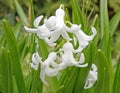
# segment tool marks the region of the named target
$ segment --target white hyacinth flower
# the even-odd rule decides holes
[[[44,35],[49,33],[49,30],[44,24],[39,26],[39,24],[43,18],[43,15],[42,15],[38,17],[34,20],[34,24],[33,22],[35,28],[30,28],[26,26],[24,26],[24,27],[27,32],[36,33],[39,38],[44,39],[46,38]],[[50,20],[49,18],[48,20]],[[52,22],[51,20],[50,22]]]
[[[59,69],[57,67],[58,65],[55,61],[57,57],[57,54],[55,52],[51,52],[48,56],[48,57],[43,63],[41,60],[40,64],[41,62],[41,70],[40,75],[41,81],[45,84],[47,84],[47,81],[45,79],[45,75],[49,76],[50,77],[56,76],[58,73]]]
[[[34,70],[38,70],[38,67],[41,60],[41,58],[38,53],[39,52],[37,52],[33,54],[32,57],[32,63],[30,63],[31,68],[36,69]]]
[[[85,60],[84,55],[85,54],[81,53],[80,59],[77,63],[77,60],[76,62],[74,57],[73,54],[74,50],[72,44],[69,42],[68,42],[64,44],[62,49],[60,50],[63,50],[63,54],[61,55],[62,59],[62,62],[60,64],[60,68],[63,69],[64,69],[69,66],[83,67],[87,67],[88,63],[84,64],[83,64]]]
[[[71,24],[71,28],[68,28],[71,33],[75,34],[76,37],[79,43],[79,45],[78,49],[75,50],[75,52],[80,52],[85,48],[87,48],[85,47],[89,44],[89,40],[90,41],[95,37],[96,33],[97,33],[95,28],[93,26],[91,29],[93,34],[91,35],[90,36],[85,34],[81,29],[81,25],[72,24],[70,23]]]
[[[87,89],[92,87],[95,83],[97,79],[97,74],[98,74],[96,65],[94,64],[92,64],[92,68],[89,73],[85,84],[84,89]]]
[[[55,21],[51,22],[48,22],[50,21],[46,19],[44,22],[44,23],[49,30],[51,30],[49,34],[46,36],[48,36],[50,37],[46,39],[47,43],[49,43],[53,44],[53,42],[55,46],[56,45],[55,41],[61,36],[65,39],[69,41],[71,40],[71,39],[68,34],[67,31],[67,29],[65,28],[67,28],[64,22],[64,18],[65,14],[64,10],[60,7],[62,7],[62,4],[59,8],[59,9],[56,10],[55,17]]]

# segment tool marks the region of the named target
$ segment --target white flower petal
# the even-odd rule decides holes
[[[24,27],[27,32],[36,33],[39,31],[35,28],[29,28],[25,26]]]
[[[68,35],[67,31],[66,33],[65,31],[63,34],[62,32],[62,37],[67,40],[70,41],[72,40]]]
[[[56,24],[56,20],[55,16],[50,16],[52,17],[49,17],[48,21],[46,18],[44,21],[45,26],[49,29],[49,30],[54,31],[56,27],[55,22]]]
[[[93,85],[94,84],[89,82],[85,84],[84,89],[87,89],[92,87]]]
[[[42,82],[46,85],[48,85],[48,84],[45,78],[45,71],[43,70],[41,70],[40,74],[40,78]]]
[[[45,71],[47,76],[48,76],[52,77],[57,75],[58,73],[58,69],[54,68],[47,67]]]
[[[38,17],[34,20],[34,26],[37,27],[39,26],[39,24],[43,17],[43,15],[42,15]]]
[[[51,47],[55,47],[56,45],[56,43],[50,42],[51,41],[47,38],[45,38],[46,43]]]
[[[38,66],[40,66],[33,63],[30,63],[30,67],[34,69],[34,70],[38,70]]]

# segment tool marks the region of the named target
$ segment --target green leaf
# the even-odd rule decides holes
[[[11,91],[12,87],[11,89],[12,83],[11,74],[10,63],[8,54],[6,50],[4,49],[6,48],[2,48],[2,55],[0,65],[1,65],[0,70],[1,75],[0,73],[1,77],[1,81],[0,79],[1,82],[1,86],[2,90],[3,93],[12,93],[12,89]]]
[[[11,61],[11,65],[13,66],[13,73],[14,73],[18,88],[19,92],[20,93],[27,93],[24,81],[22,72],[20,62],[20,57],[19,59],[20,55],[18,49],[17,41],[16,40],[11,28],[5,19],[4,21],[3,19],[3,23],[5,34],[7,39],[7,43],[9,48]]]
[[[63,92],[65,88],[62,84],[62,86],[60,86],[56,92],[57,93],[65,93]]]
[[[107,1],[109,0],[100,0],[100,23],[101,33],[102,35],[100,36],[106,40],[103,40],[107,42],[107,39],[109,39],[109,23],[108,12],[107,8],[108,10],[107,5]]]
[[[30,92],[28,93],[35,93],[39,87],[40,90],[41,89],[40,93],[42,92],[42,82],[41,82],[39,77],[40,71],[41,70],[38,70],[34,72],[33,76],[33,80],[31,86]],[[41,86],[40,88],[39,86],[39,82]],[[39,67],[39,69],[40,69],[40,68]]]
[[[77,0],[71,0],[72,12],[72,19],[73,23],[80,24],[82,24],[82,27],[85,28],[84,23],[83,19],[84,21],[82,13],[79,7]]]
[[[119,58],[117,66],[117,70],[116,70],[114,82],[113,87],[113,93],[120,93],[120,58]]]
[[[74,85],[75,85],[78,73],[79,69],[78,71],[78,68],[74,67],[76,68],[73,68],[69,71],[71,72],[70,75],[67,79],[65,85],[64,83],[64,88],[63,93],[73,93],[72,90],[73,92]]]
[[[112,18],[110,21],[110,29],[111,35],[112,37],[114,33],[116,28],[117,28],[118,25],[120,21],[120,11],[118,11]]]
[[[42,40],[38,38],[39,44],[39,50],[40,56],[41,56],[43,61],[48,57],[48,53],[49,53],[46,43]]]
[[[100,28],[101,32],[101,39],[100,48],[104,51],[105,55],[107,58],[112,68],[111,61],[111,37],[109,29],[109,23],[108,12],[107,8],[108,10],[107,5],[107,0],[100,0],[100,26],[101,30]]]
[[[111,70],[110,69],[108,60],[102,50],[99,49],[97,54],[98,58],[98,66],[97,64],[98,70],[98,78],[97,83],[95,89],[95,93],[111,93],[111,89],[112,91],[111,86]]]

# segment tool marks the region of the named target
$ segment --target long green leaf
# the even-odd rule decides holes
[[[67,79],[65,85],[64,83],[64,88],[63,93],[73,93],[73,89],[76,82],[77,76],[79,71],[78,68],[74,67],[76,68],[72,68],[70,72],[71,72],[69,77]]]
[[[41,89],[40,93],[41,91],[42,93],[42,84],[39,77],[40,71],[38,70],[34,73],[33,80],[30,91],[29,93],[35,93],[39,87],[40,90]],[[41,86],[40,88],[39,86],[39,81],[41,85]]]
[[[11,60],[11,64],[13,67],[13,73],[14,73],[18,88],[19,92],[20,93],[27,93],[24,81],[22,72],[20,62],[20,57],[19,59],[20,55],[19,54],[17,42],[11,28],[5,19],[4,21],[3,19],[3,23],[5,34],[7,39],[7,43],[9,48]]]
[[[101,32],[101,40],[102,38],[101,43],[101,47],[103,51],[104,51],[106,56],[109,58],[108,51],[110,51],[110,49],[108,49],[109,43],[108,44],[109,40],[109,35],[110,37],[109,28],[109,22],[108,15],[107,4],[107,0],[100,0],[100,26],[101,30],[100,28]],[[111,46],[111,45],[110,44],[110,46]]]
[[[116,28],[117,28],[118,25],[120,21],[120,11],[118,11],[112,18],[110,21],[110,29],[111,35],[112,37],[114,33]]]
[[[7,51],[3,48],[2,49],[2,58],[0,59],[2,59],[0,64],[1,64],[0,72],[1,74],[1,82],[2,92],[5,93],[12,93],[12,91],[11,88],[12,90],[11,85],[11,81],[12,81],[10,77],[11,77],[10,68],[10,63]]]
[[[98,78],[97,83],[95,89],[95,93],[111,93],[111,71],[110,73],[111,70],[110,69],[108,60],[104,54],[103,51],[100,50],[99,49],[97,54],[98,56],[98,66],[97,64],[98,68]]]
[[[84,23],[83,19],[84,21],[82,13],[79,7],[77,0],[71,0],[72,10],[72,19],[73,23],[80,24],[82,24],[83,30],[85,28]]]
[[[100,47],[103,51],[104,52],[106,57],[107,57],[109,64],[109,65],[111,68],[112,70],[111,57],[111,37],[109,29],[109,23],[108,12],[107,8],[108,10],[107,5],[108,0],[100,0],[100,24],[102,37],[101,38],[101,43]],[[111,72],[112,74],[112,71]]]
[[[120,82],[119,84],[120,80],[120,58],[119,58],[117,66],[117,70],[116,71],[114,83],[113,88],[113,93],[120,93]]]

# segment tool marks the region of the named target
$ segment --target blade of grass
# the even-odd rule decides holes
[[[11,64],[13,67],[13,73],[14,73],[18,88],[19,92],[22,93],[27,93],[24,81],[22,72],[20,62],[20,57],[19,59],[20,55],[19,54],[17,42],[11,28],[5,19],[4,21],[3,19],[3,23],[5,34],[7,39],[7,43],[9,48],[11,60]]]

